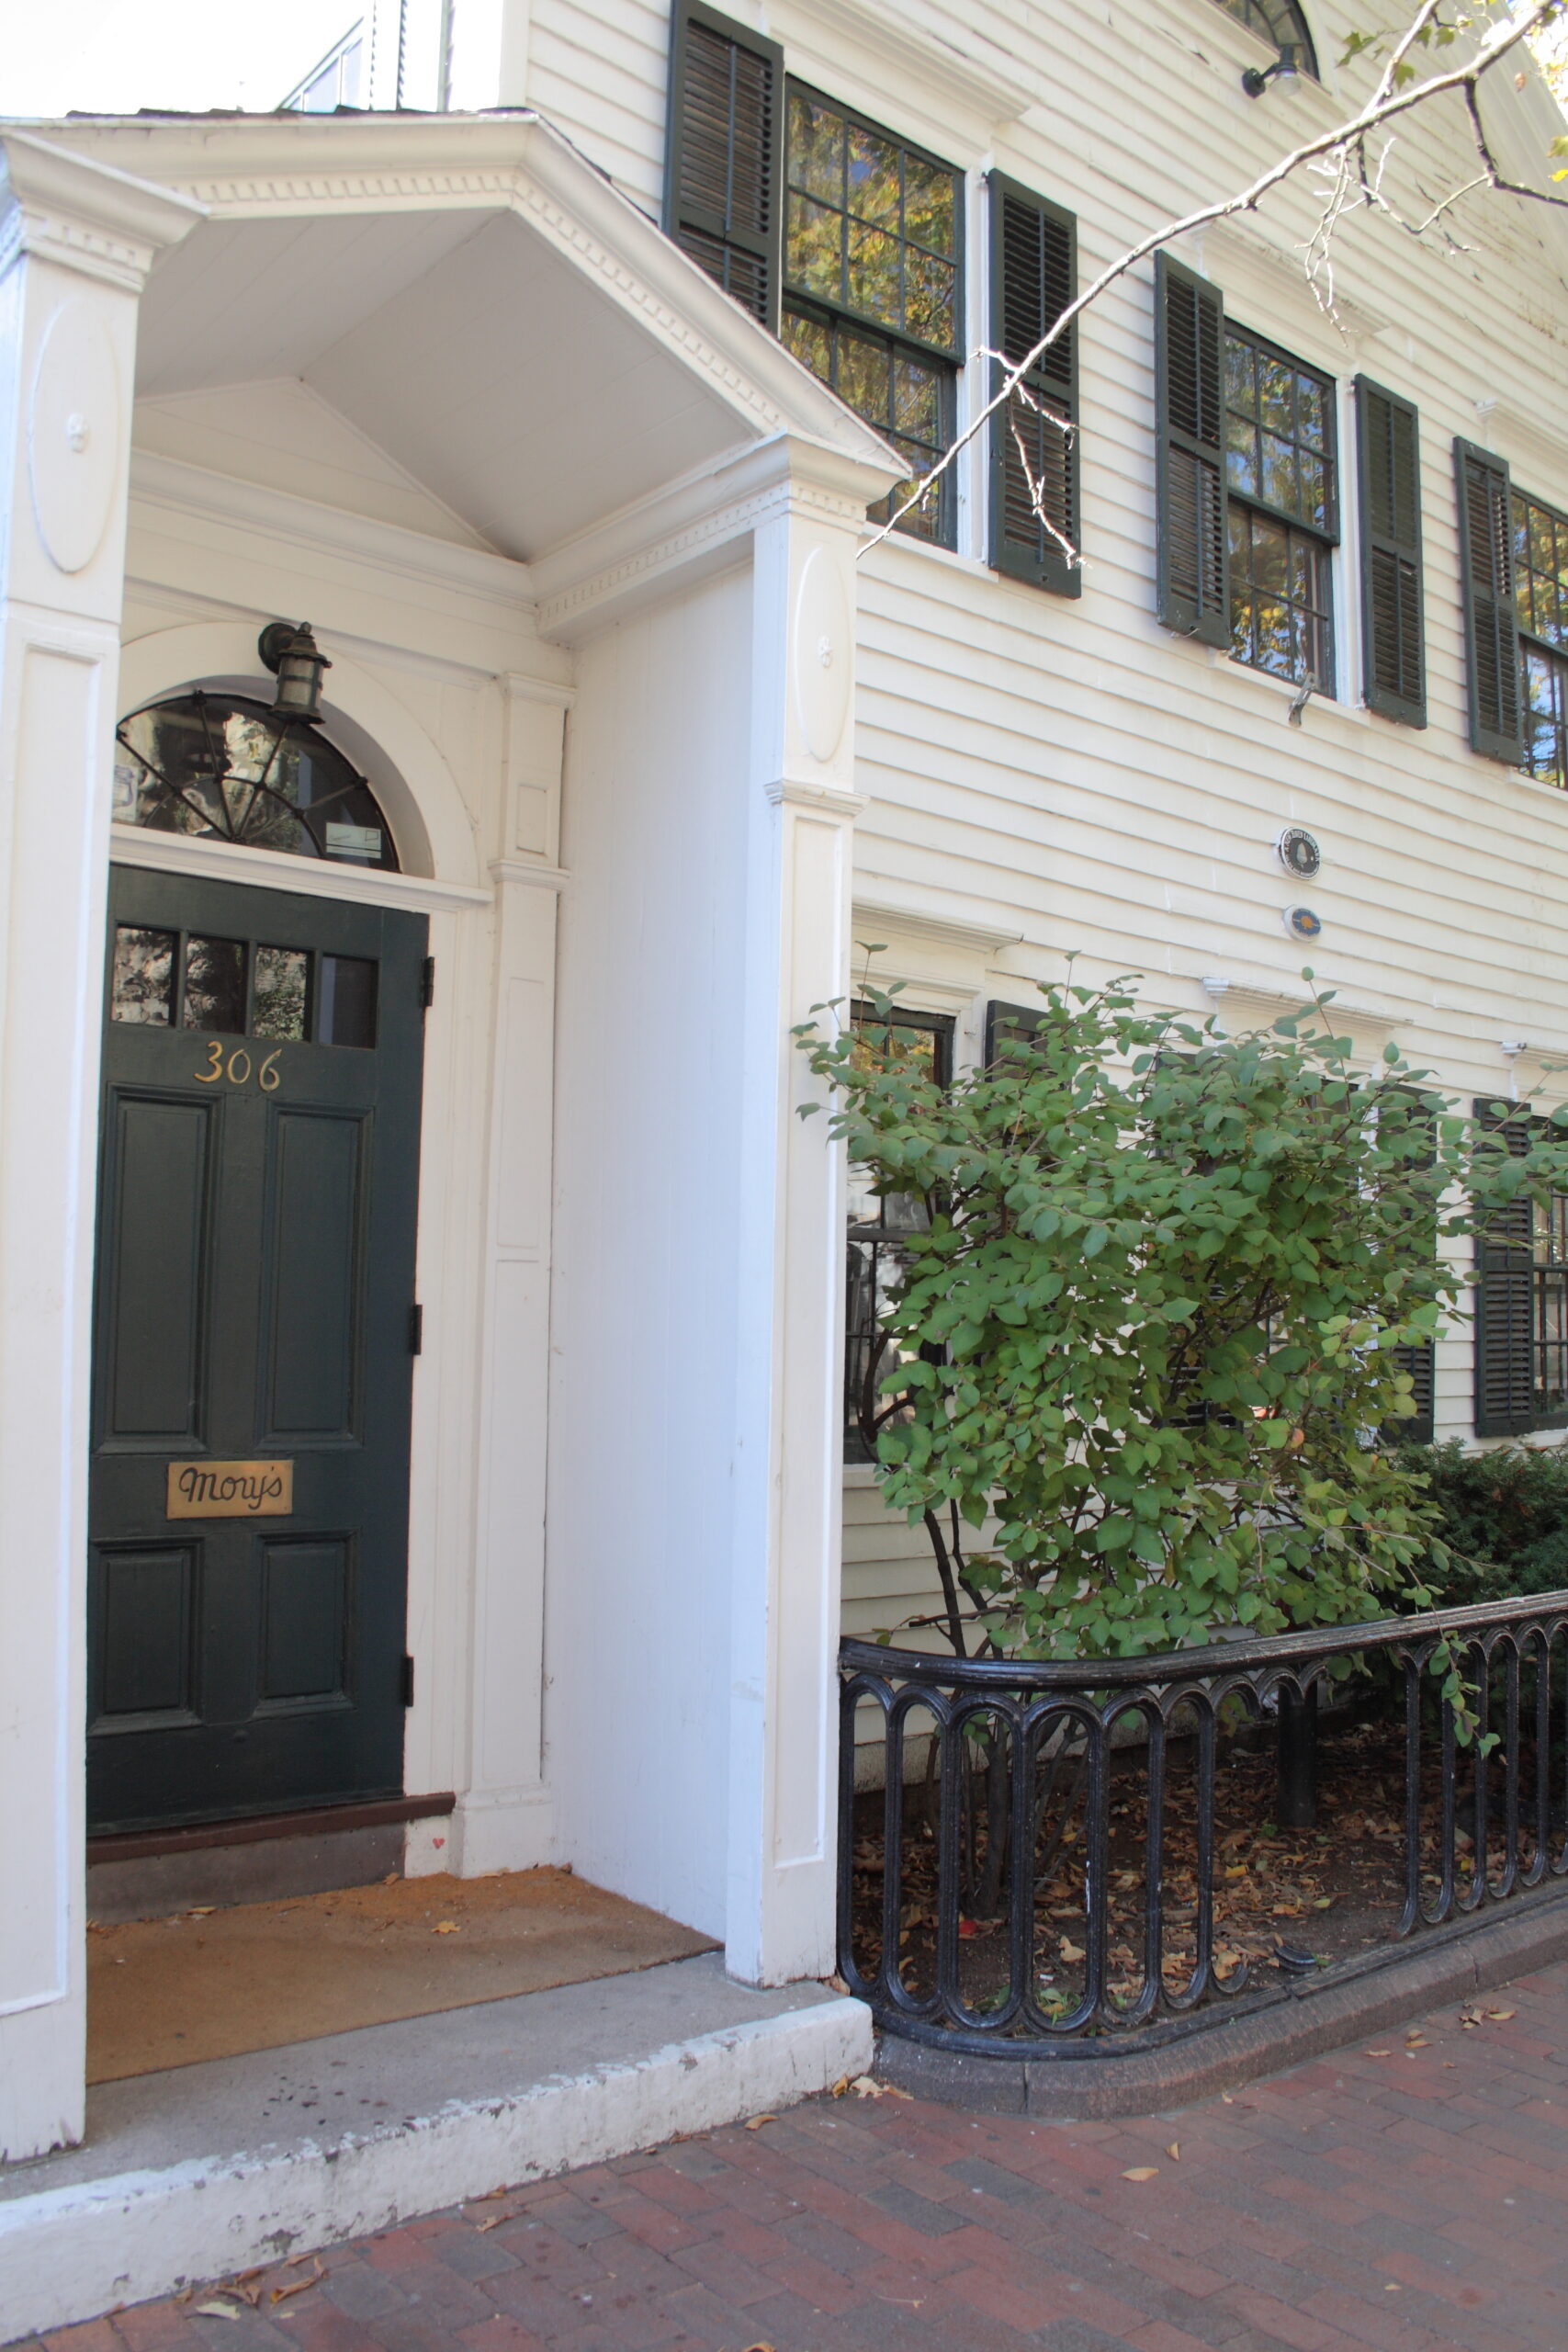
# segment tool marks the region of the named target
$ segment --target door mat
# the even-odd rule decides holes
[[[650,1967],[715,1949],[714,1940],[552,1867],[470,1880],[437,1875],[253,1905],[89,1928],[88,2083],[102,2083]]]

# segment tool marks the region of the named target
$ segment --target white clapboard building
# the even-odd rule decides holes
[[[1303,261],[1323,187],[1309,175],[1120,277],[1033,377],[1034,398],[964,450],[924,514],[876,543],[866,514],[952,441],[1074,291],[1157,224],[1225,194],[1366,97],[1377,66],[1343,61],[1351,0],[1147,0],[1135,11],[1012,0],[497,0],[442,9],[376,0],[269,115],[62,119],[6,128],[0,702],[0,2149],[27,2159],[81,2139],[87,1868],[292,1816],[387,1866],[477,1875],[553,1860],[717,1939],[735,1979],[776,1987],[833,1969],[837,1639],[918,1610],[930,1570],[844,1440],[846,1256],[854,1324],[877,1238],[809,1100],[791,1024],[862,984],[867,947],[942,1068],[963,1068],[1041,978],[1142,971],[1150,1001],[1250,1026],[1301,1002],[1310,963],[1367,1057],[1392,1040],[1461,1098],[1528,1092],[1568,1045],[1568,220],[1513,196],[1472,192],[1419,238],[1407,226],[1476,175],[1475,145],[1457,97],[1401,123],[1383,179],[1393,214],[1348,216],[1314,287]],[[1568,1427],[1568,1221],[1559,1217],[1488,1268],[1479,1311],[1418,1368],[1436,1431],[1485,1440]],[[1500,169],[1545,188],[1552,102],[1510,59],[1480,101]]]

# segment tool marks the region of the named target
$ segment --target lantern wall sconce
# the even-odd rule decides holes
[[[275,621],[263,629],[257,641],[258,653],[265,666],[276,676],[278,683],[272,707],[279,718],[299,718],[310,725],[319,722],[322,678],[331,662],[319,650],[309,624]]]
[[[1277,82],[1281,91],[1286,93],[1298,92],[1304,79],[1301,43],[1280,42],[1277,60],[1265,69],[1247,68],[1241,77],[1242,87],[1248,96],[1255,99],[1265,96],[1271,82]]]

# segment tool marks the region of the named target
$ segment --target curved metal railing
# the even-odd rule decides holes
[[[1134,1658],[1041,1663],[958,1659],[846,1639],[840,1645],[840,1973],[886,2030],[923,2041],[1018,2057],[1091,2037],[1166,2039],[1273,1996],[1343,1980],[1424,1929],[1450,1934],[1568,1876],[1568,1589],[1547,1595]],[[1216,1898],[1240,1872],[1220,1860],[1217,1769],[1237,1726],[1275,1725],[1280,1778],[1273,1815],[1299,1830],[1309,1826],[1318,1694],[1362,1694],[1356,1719],[1366,1726],[1373,1691],[1404,1762],[1403,1827],[1390,1844],[1386,1896],[1357,1950],[1325,1956],[1303,1939],[1245,1956],[1216,1928]],[[1430,1667],[1441,1644],[1465,1678],[1470,1735]]]

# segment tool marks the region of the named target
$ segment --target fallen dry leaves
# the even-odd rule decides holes
[[[1157,2176],[1158,2166],[1135,2166],[1124,2170],[1121,2176],[1124,2179],[1140,2182],[1150,2180]]]
[[[269,2304],[275,2305],[308,2290],[324,2278],[327,2274],[319,2260],[314,2260],[312,2276],[284,2286],[271,2289],[268,2298]]]

